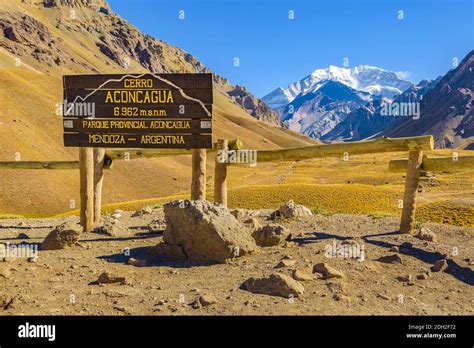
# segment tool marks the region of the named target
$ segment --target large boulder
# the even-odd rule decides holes
[[[283,226],[276,224],[268,224],[264,226],[259,228],[258,228],[252,233],[252,237],[254,238],[257,245],[260,246],[265,247],[278,245],[283,243],[291,238],[290,231]]]
[[[62,249],[76,245],[82,232],[82,228],[79,224],[70,222],[66,222],[58,226],[49,233],[44,240],[40,247],[41,250],[57,250]]]
[[[284,217],[285,218],[302,217],[309,216],[313,215],[310,209],[302,205],[295,204],[292,199],[290,201],[281,206],[278,210],[274,212],[275,215]]]
[[[304,289],[303,285],[294,279],[284,274],[278,273],[274,273],[269,276],[261,278],[255,278],[253,277],[248,279],[242,284],[242,288],[253,293],[261,294],[265,294],[273,296],[279,296],[287,298],[291,296],[298,297],[304,293]]]
[[[187,259],[194,261],[212,261],[222,263],[227,260],[248,254],[258,249],[253,239],[245,226],[237,221],[227,208],[221,205],[215,205],[205,200],[177,200],[164,205],[164,211],[166,223],[166,228],[163,235],[163,244],[154,249],[167,258],[182,258],[183,253]],[[181,249],[182,253],[177,250]]]

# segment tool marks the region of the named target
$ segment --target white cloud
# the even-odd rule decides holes
[[[409,71],[400,71],[396,72],[397,77],[401,79],[406,80],[408,79],[410,75]]]

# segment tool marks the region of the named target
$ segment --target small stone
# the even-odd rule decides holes
[[[30,239],[30,238],[27,234],[23,233],[19,233],[17,237],[17,239]]]
[[[281,206],[278,210],[271,214],[274,216],[281,216],[287,218],[289,218],[311,216],[313,215],[310,209],[302,205],[295,204],[292,199],[285,204]]]
[[[339,282],[329,282],[328,281],[327,286],[332,293],[335,294],[340,294],[344,292],[345,288],[343,283]]]
[[[431,242],[436,242],[437,238],[436,234],[429,229],[425,227],[424,226],[416,236],[419,239]]]
[[[423,274],[419,274],[415,277],[420,280],[424,280],[429,278],[429,275],[426,273],[421,273]]]
[[[343,273],[330,266],[325,263],[319,263],[313,266],[313,273],[320,273],[323,277],[323,279],[334,278],[341,278],[343,277]]]
[[[380,293],[376,295],[378,296],[377,297],[387,300],[390,300],[390,297],[384,294]]]
[[[278,268],[291,267],[295,266],[296,262],[297,261],[292,260],[288,260],[284,259],[280,261],[275,268]]]
[[[292,271],[292,276],[295,280],[302,281],[309,281],[314,279],[313,275],[308,271],[304,269],[296,269]]]
[[[218,301],[215,297],[215,296],[208,294],[207,294],[200,296],[199,299],[200,304],[204,307],[217,303]]]
[[[145,260],[138,260],[132,257],[128,259],[127,264],[130,265],[137,267],[143,267],[147,265],[147,261]]]
[[[242,284],[242,288],[253,293],[263,294],[275,296],[279,296],[289,298],[290,296],[297,297],[301,296],[304,292],[304,288],[302,284],[286,275],[279,273],[274,273],[269,276],[262,278],[249,278]]]
[[[261,228],[261,224],[259,223],[257,219],[252,217],[244,221],[244,222],[246,225],[254,230],[260,228]]]
[[[398,246],[392,246],[389,250],[389,251],[394,252],[399,252],[399,250]]]
[[[431,267],[431,271],[434,272],[441,272],[445,271],[448,267],[448,263],[446,259],[442,259],[437,261],[436,261],[434,265]]]
[[[111,217],[114,219],[120,219],[122,216],[122,214],[118,213],[115,213],[111,214]]]
[[[103,272],[99,277],[97,281],[95,281],[99,284],[104,284],[119,283],[123,284],[126,282],[126,278],[113,275],[107,272]]]
[[[29,257],[28,259],[27,257],[27,262],[31,262],[33,263],[37,262],[38,258],[39,257]]]
[[[403,264],[403,262],[401,256],[397,254],[392,254],[394,255],[389,255],[378,258],[377,261],[385,263],[396,264],[396,263]]]
[[[399,276],[398,275],[396,279],[401,282],[410,282],[412,278],[411,274],[407,274],[409,275]]]
[[[265,247],[273,246],[281,244],[290,239],[291,237],[290,231],[283,226],[277,224],[268,224],[262,227],[255,230],[252,234],[252,236],[258,246]]]
[[[147,214],[151,214],[153,211],[153,209],[152,208],[148,206],[138,210],[131,215],[131,217],[139,217]]]

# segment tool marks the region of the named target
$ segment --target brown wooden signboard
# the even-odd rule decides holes
[[[212,74],[125,74],[123,75],[74,75],[64,76],[64,105],[63,109],[64,141],[65,146],[89,147],[136,148],[212,148],[212,105],[213,99]]]

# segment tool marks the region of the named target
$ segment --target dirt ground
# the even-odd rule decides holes
[[[152,213],[137,217],[131,217],[132,212],[124,212],[120,220],[127,225],[131,236],[119,238],[97,233],[84,234],[79,246],[57,251],[39,251],[37,260],[29,260],[23,257],[9,257],[0,263],[0,300],[3,304],[0,315],[268,315],[450,315],[474,313],[474,229],[429,223],[423,225],[437,234],[438,242],[424,241],[410,235],[397,234],[399,221],[395,218],[354,215],[313,216],[307,218],[283,220],[278,222],[292,230],[293,240],[282,246],[263,248],[258,253],[230,261],[226,264],[200,265],[156,262],[151,260],[147,250],[161,241],[162,235],[147,228],[150,222],[163,217],[162,209],[155,209]],[[293,269],[309,267],[322,261],[344,273],[343,279],[317,279],[301,282],[306,290],[301,298],[285,298],[251,293],[239,288],[242,282],[250,277],[260,277],[276,271],[291,275]],[[0,219],[0,242],[15,245],[22,243],[38,245],[53,227],[67,220],[78,220],[73,216],[57,219]],[[347,239],[355,241],[364,253],[364,260],[330,256],[326,248]],[[425,273],[438,259],[448,258],[449,267],[446,272],[434,273],[426,279],[417,279],[417,275]],[[127,278],[125,284],[93,284],[104,271]],[[209,293],[217,299],[217,303],[197,309],[190,305],[198,296]],[[389,264],[376,261],[379,257],[394,254],[393,246],[399,246],[403,264]],[[138,267],[126,264],[129,257],[150,260],[146,267]],[[274,268],[283,259],[295,260],[295,266]],[[270,211],[262,210],[258,220],[263,224]],[[408,275],[412,278],[407,282],[396,278]],[[30,239],[20,239],[22,233],[26,234]]]

